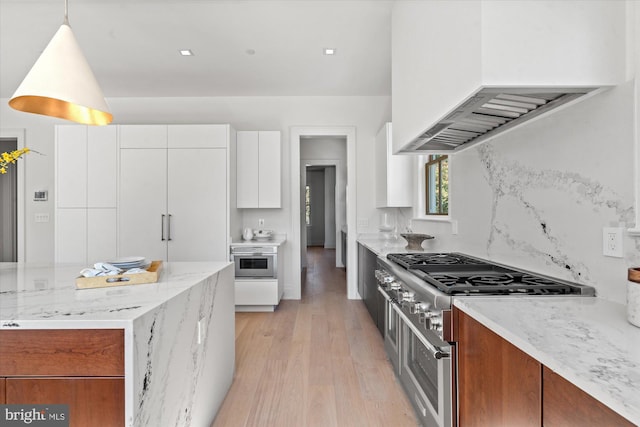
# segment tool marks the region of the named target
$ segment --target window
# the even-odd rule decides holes
[[[305,191],[305,221],[307,226],[311,225],[311,213],[310,192],[310,186],[306,184]]]
[[[426,185],[425,184],[426,215],[448,215],[449,193],[449,184],[448,180],[449,176],[448,160],[448,156],[444,155],[430,155],[425,165]]]

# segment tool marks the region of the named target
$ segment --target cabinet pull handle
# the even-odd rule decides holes
[[[164,232],[164,223],[165,215],[163,214],[161,214],[161,241],[165,241]]]
[[[167,240],[170,241],[172,240],[171,235],[171,219],[172,215],[170,214],[168,214],[168,222],[167,220],[168,228],[168,236]]]

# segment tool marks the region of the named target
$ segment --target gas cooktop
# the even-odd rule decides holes
[[[447,295],[539,295],[594,294],[593,288],[505,266],[459,253],[398,253],[386,255],[388,259],[403,267],[416,276]]]

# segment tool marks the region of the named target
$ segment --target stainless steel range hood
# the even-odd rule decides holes
[[[560,88],[499,88],[494,87],[481,89],[463,102],[451,112],[416,138],[401,151],[414,153],[427,152],[457,152],[487,140],[505,131],[513,128],[568,103],[595,92],[600,87]]]

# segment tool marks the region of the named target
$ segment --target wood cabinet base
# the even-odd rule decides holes
[[[463,312],[458,310],[454,315],[458,323],[458,386],[459,408],[459,427],[478,426],[491,427],[504,426],[541,426],[541,364]]]
[[[69,427],[120,427],[124,425],[124,378],[97,378],[6,378],[6,404],[69,404]]]
[[[548,427],[619,426],[620,427],[635,426],[618,414],[545,366],[543,370],[543,426]]]

